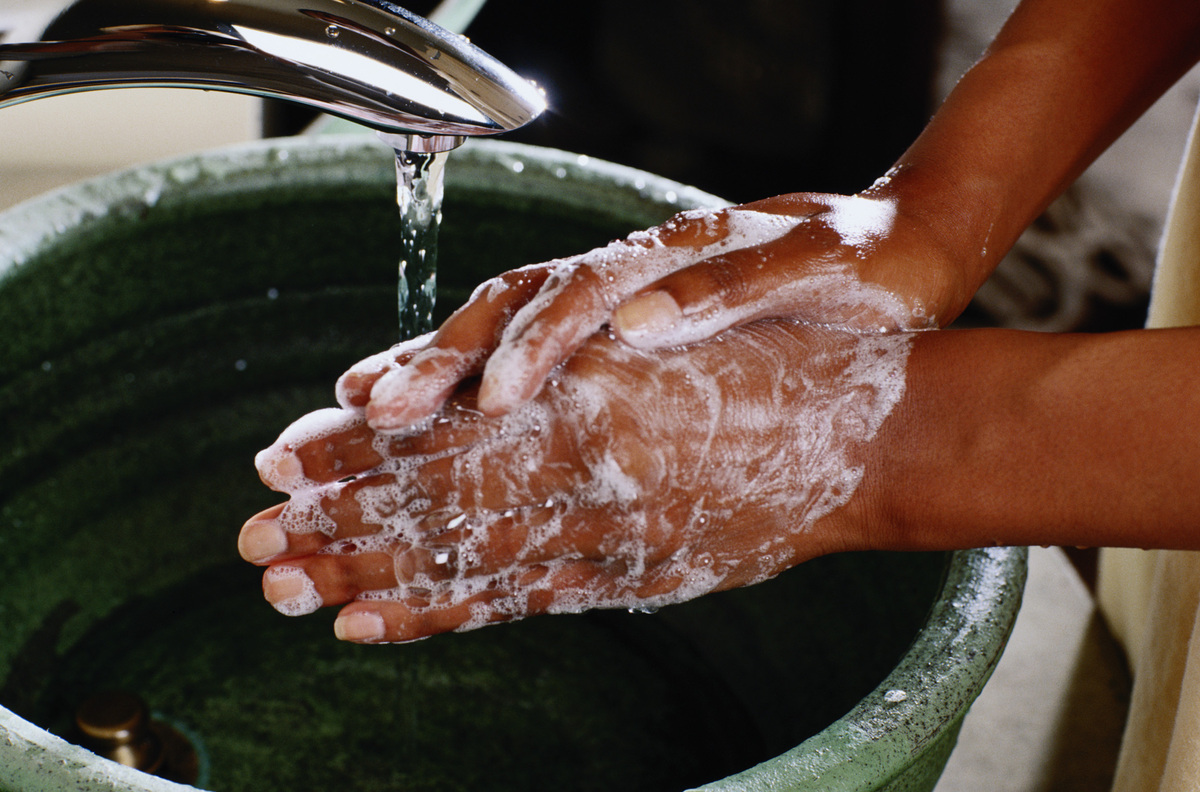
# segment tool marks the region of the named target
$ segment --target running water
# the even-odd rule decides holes
[[[396,149],[397,201],[401,221],[403,238],[398,284],[399,325],[402,340],[420,335],[433,329],[433,310],[436,297],[436,270],[437,246],[444,186],[443,175],[448,152],[420,153]]]

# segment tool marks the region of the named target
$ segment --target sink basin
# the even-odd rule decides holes
[[[647,790],[929,790],[942,770],[964,715],[998,660],[1018,609],[1026,565],[1022,548],[917,554],[857,553],[818,559],[766,583],[646,614],[619,611],[548,617],[400,646],[361,647],[335,642],[329,612],[292,620],[276,614],[260,597],[259,571],[237,559],[234,538],[244,518],[278,500],[257,481],[251,460],[293,417],[332,403],[332,382],[349,364],[396,341],[396,263],[400,246],[390,152],[364,136],[339,135],[255,143],[121,173],[38,198],[0,218],[0,653],[0,790],[163,790],[188,788],[111,762],[69,743],[74,708],[97,690],[129,690],[194,743],[202,769],[197,785],[216,790]],[[648,174],[556,151],[488,141],[472,143],[450,157],[441,241],[438,310],[443,315],[490,273],[588,249],[685,208],[722,205],[719,199]]]

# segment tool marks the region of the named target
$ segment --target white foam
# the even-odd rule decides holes
[[[318,439],[349,430],[363,421],[361,414],[350,409],[328,408],[315,411],[299,418],[284,430],[274,444],[256,454],[256,466],[263,479],[275,489],[290,492],[313,486],[314,482],[307,478],[295,450]]]
[[[324,603],[313,582],[303,569],[297,567],[277,566],[268,569],[264,576],[269,581],[295,580],[301,584],[301,590],[295,596],[276,602],[272,603],[273,607],[282,614],[290,616],[300,616],[310,614],[322,607]]]
[[[386,461],[373,473],[394,475],[395,483],[363,488],[355,493],[365,521],[380,525],[375,543],[359,538],[330,546],[326,552],[394,552],[399,587],[362,595],[372,599],[429,599],[431,609],[474,602],[466,629],[524,613],[534,592],[550,591],[550,611],[571,612],[599,607],[654,608],[723,588],[736,571],[738,581],[766,579],[791,563],[800,536],[853,498],[865,475],[863,451],[903,396],[912,335],[849,333],[778,321],[751,324],[689,349],[650,353],[599,340],[579,351],[580,365],[556,371],[557,385],[528,406],[495,420],[462,409],[443,412],[438,422],[483,428],[470,443],[426,456],[395,456],[387,443],[375,444]],[[494,544],[523,514],[533,517],[512,565],[480,574]],[[296,521],[320,520],[323,489],[316,487],[297,496]],[[604,558],[596,584],[569,588],[564,581],[578,579],[580,561]],[[307,436],[340,425],[331,415],[299,425],[294,433]],[[422,470],[435,460],[450,484],[431,487]],[[530,583],[524,577],[533,559],[548,572]],[[561,556],[546,562],[540,551],[551,542],[563,548]],[[436,533],[445,528],[462,538],[450,550]],[[598,537],[588,524],[611,526]],[[397,547],[425,549],[407,557]],[[553,472],[554,487],[545,484],[543,472]],[[429,567],[413,571],[412,558]],[[494,512],[480,506],[500,501]]]
[[[322,500],[327,488],[298,489],[291,493],[291,497],[278,519],[281,528],[288,533],[299,534],[321,533],[332,536],[337,526],[333,519],[326,514],[322,505]]]
[[[891,199],[856,196],[849,196],[834,203],[829,213],[828,223],[840,236],[845,244],[865,251],[883,239],[892,231],[897,213],[895,201]]]
[[[395,360],[398,356],[418,351],[428,346],[433,337],[432,332],[400,342],[387,350],[370,356],[354,364],[339,379],[335,388],[335,395],[339,405],[347,409],[358,409],[349,404],[349,396],[346,383],[351,376],[368,376],[381,374],[399,367]]]
[[[504,402],[515,402],[529,370],[544,370],[559,359],[561,351],[553,345],[530,345],[530,337],[543,338],[546,333],[538,328],[542,312],[562,296],[564,291],[577,288],[580,279],[600,278],[604,284],[605,305],[596,307],[590,322],[582,322],[575,336],[576,342],[589,336],[608,320],[612,311],[622,299],[666,275],[713,256],[778,239],[801,223],[803,218],[734,209],[718,213],[708,210],[694,210],[683,212],[665,226],[684,222],[705,224],[715,240],[702,246],[665,245],[656,229],[634,233],[627,238],[577,256],[558,261],[552,274],[535,297],[517,313],[505,328],[499,346],[488,360],[487,370],[496,391],[505,393]],[[724,217],[725,234],[720,235],[718,217]]]

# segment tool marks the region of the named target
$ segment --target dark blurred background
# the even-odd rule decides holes
[[[807,0],[601,0],[572,4],[561,0],[491,0],[466,31],[473,42],[546,90],[551,109],[538,120],[506,138],[600,157],[667,176],[739,203],[791,191],[855,192],[871,184],[903,151],[931,115],[941,17],[939,0],[845,0],[838,2]],[[268,134],[297,132],[309,118],[287,107],[274,107],[265,114]],[[427,14],[435,4],[427,1],[403,4],[416,13]]]

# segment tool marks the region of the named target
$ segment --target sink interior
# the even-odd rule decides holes
[[[548,617],[400,646],[362,647],[333,640],[331,612],[289,620],[261,600],[258,570],[236,559],[235,538],[243,519],[278,500],[256,480],[252,456],[300,413],[332,404],[332,382],[349,364],[395,341],[395,277],[399,238],[387,152],[381,151],[368,176],[294,173],[265,157],[262,171],[245,183],[201,170],[177,176],[198,188],[113,205],[7,269],[0,282],[0,417],[0,705],[64,737],[75,706],[97,690],[121,688],[141,695],[158,715],[194,736],[209,770],[203,786],[216,790],[336,789],[375,790],[676,790],[723,777],[785,752],[847,712],[887,675],[921,628],[945,576],[947,554],[851,554],[815,560],[767,583],[647,614],[618,612]],[[575,205],[558,193],[497,182],[494,169],[477,171],[450,161],[440,253],[439,312],[443,315],[489,273],[587,249],[668,216],[678,205],[651,195],[633,207],[596,195]]]

